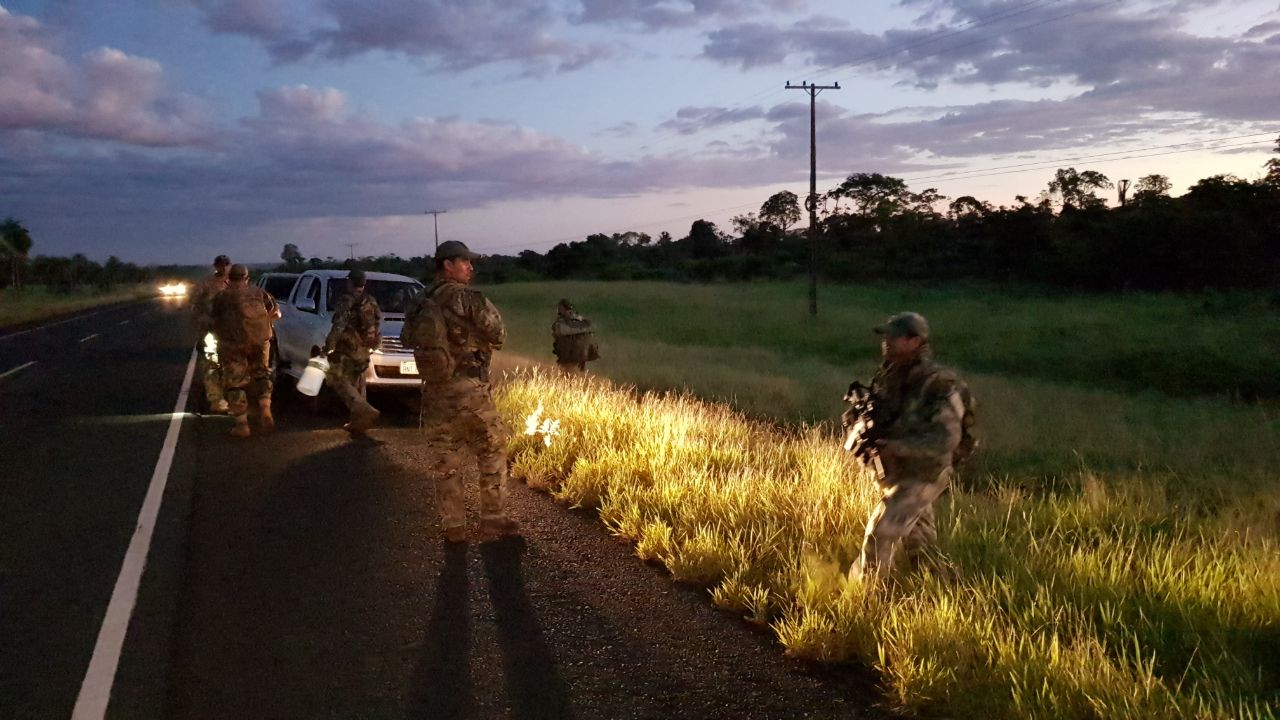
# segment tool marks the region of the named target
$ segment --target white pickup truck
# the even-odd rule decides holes
[[[282,316],[275,326],[275,341],[272,347],[273,358],[280,373],[299,379],[311,357],[315,356],[323,346],[332,324],[333,306],[346,289],[347,270],[307,270],[300,275],[286,301],[280,303]],[[399,341],[405,313],[411,300],[424,289],[422,283],[409,277],[390,273],[368,272],[365,292],[371,294],[378,302],[383,314],[381,347],[373,351],[366,375],[366,385],[371,389],[418,388],[420,380],[412,352],[404,348]]]

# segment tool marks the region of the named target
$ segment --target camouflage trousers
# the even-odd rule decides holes
[[[510,435],[493,403],[489,384],[476,379],[456,377],[445,383],[422,384],[423,427],[429,451],[434,460],[433,473],[436,486],[436,497],[443,529],[465,525],[464,490],[464,472],[474,454],[478,465],[480,510],[482,519],[504,517],[507,474],[506,445]]]
[[[242,416],[247,414],[249,394],[259,401],[270,401],[273,387],[273,380],[269,365],[270,342],[255,346],[219,346],[219,355],[222,383],[231,416]]]
[[[341,353],[333,352],[328,355],[330,366],[325,378],[327,383],[336,396],[340,398],[349,411],[352,418],[369,415],[377,411],[366,400],[366,380],[365,376],[369,363],[368,356],[361,358]]]
[[[895,553],[899,545],[903,545],[909,556],[915,556],[936,543],[937,537],[933,505],[949,485],[951,470],[947,469],[937,480],[930,482],[913,480],[887,481],[883,485],[882,499],[870,516],[865,532],[860,557],[855,565],[854,574],[865,576],[891,572],[894,566]]]

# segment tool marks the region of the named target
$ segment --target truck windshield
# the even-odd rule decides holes
[[[400,281],[368,279],[364,291],[374,297],[383,313],[403,314],[407,311],[410,301],[421,291],[423,286],[419,284]],[[346,290],[346,282],[344,278],[333,278],[328,285],[328,308],[332,309],[337,301]]]

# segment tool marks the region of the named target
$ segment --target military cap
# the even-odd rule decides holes
[[[349,272],[347,279],[348,283],[353,287],[364,287],[367,280],[365,270],[354,269]]]
[[[924,340],[928,340],[929,334],[929,329],[927,321],[922,315],[912,312],[903,312],[891,316],[882,324],[875,327],[873,332],[891,337],[919,337]]]
[[[478,259],[483,256],[478,254],[471,252],[463,242],[450,240],[442,243],[438,247],[435,255],[435,259],[440,260],[464,258],[473,260]]]
[[[224,267],[230,265],[231,261],[227,255],[218,255],[213,262],[214,267]]]
[[[247,279],[249,274],[247,267],[240,264],[236,264],[231,266],[230,270],[228,272],[228,278],[233,281]]]

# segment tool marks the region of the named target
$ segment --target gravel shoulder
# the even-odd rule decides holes
[[[524,523],[523,538],[448,546],[438,534],[433,492],[425,473],[425,452],[409,411],[392,414],[371,440],[351,441],[339,428],[342,417],[309,415],[289,396],[278,406],[276,434],[235,444],[224,435],[230,420],[204,417],[196,426],[197,460],[187,559],[177,618],[167,715],[174,718],[848,718],[885,716],[870,708],[879,696],[866,668],[813,668],[787,659],[766,633],[712,607],[705,591],[676,585],[661,569],[640,563],[629,546],[610,537],[591,512],[571,510],[513,480],[509,494],[510,512]]]

